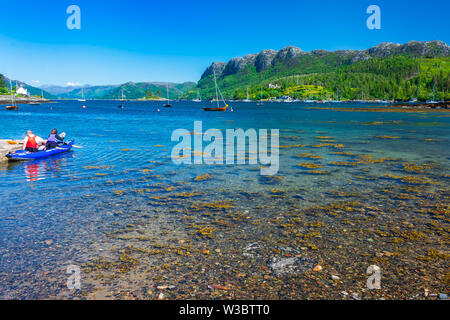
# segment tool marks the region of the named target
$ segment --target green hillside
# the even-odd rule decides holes
[[[226,64],[216,63],[206,70],[197,87],[187,92],[184,97],[192,99],[196,97],[198,87],[202,98],[213,98],[215,94],[212,69],[216,71],[218,84],[226,99],[245,99],[248,87],[251,99],[261,99],[276,98],[289,95],[299,99],[388,99],[407,100],[414,98],[421,100],[433,99],[433,88],[436,99],[449,100],[450,96],[449,90],[450,84],[449,76],[450,60],[448,46],[439,41],[437,49],[433,42],[411,42],[404,45],[385,44],[363,51],[342,51],[330,52],[319,49],[308,54],[295,47],[289,47],[276,52],[262,52],[257,55],[249,55],[242,58],[235,58]],[[280,88],[268,88],[269,83]]]
[[[83,89],[78,88],[66,93],[58,95],[62,98],[73,99],[78,99],[82,97],[82,90],[86,99],[121,99],[123,89],[124,99],[134,99],[166,97],[166,83],[162,83],[142,82],[138,83],[128,82],[121,85],[94,86],[84,87]],[[187,82],[183,83],[169,83],[169,95],[171,99],[177,98],[195,86],[195,83],[191,82]]]

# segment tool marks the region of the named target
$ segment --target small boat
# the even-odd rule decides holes
[[[12,106],[6,106],[6,110],[18,110],[18,106],[14,105]]]
[[[167,97],[167,103],[164,105],[162,106],[167,108],[169,107],[172,107],[172,104],[170,104],[170,100],[168,86],[168,82],[166,83]]]
[[[226,110],[228,106],[225,102],[224,98],[218,87],[216,79],[215,70],[214,72],[214,80],[216,92],[216,97],[215,101],[217,102],[217,107],[203,107],[203,110],[206,111],[226,111]],[[223,101],[224,105],[223,107],[220,106],[219,97],[219,92],[220,94],[221,100]]]
[[[5,156],[7,157],[9,161],[32,160],[44,158],[55,155],[63,153],[70,151],[74,143],[74,140],[71,141],[63,144],[57,147],[52,149],[35,152],[30,152],[23,150],[16,151],[11,153],[9,153]]]
[[[81,94],[82,92],[82,99],[78,99],[78,101],[82,102],[86,101],[86,100],[84,96],[84,91],[82,87],[81,92],[82,90]]]
[[[125,107],[123,105],[119,105],[118,108],[123,109]]]
[[[224,107],[203,107],[203,110],[206,111],[226,111],[227,107],[226,106]]]
[[[199,90],[197,90],[197,98],[191,101],[196,102],[201,102],[200,93],[199,95]]]
[[[27,104],[32,105],[40,105],[40,103],[38,102],[30,102]]]
[[[251,100],[249,98],[249,90],[247,87],[247,95],[246,99],[242,100],[242,102],[251,102]]]

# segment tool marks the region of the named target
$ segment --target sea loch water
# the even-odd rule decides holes
[[[260,106],[250,103],[231,103],[235,112],[203,112],[202,106],[209,103],[174,102],[172,108],[161,108],[163,102],[125,102],[125,109],[119,109],[115,101],[60,101],[38,106],[21,105],[19,112],[0,111],[0,138],[21,139],[29,128],[44,139],[54,127],[83,147],[53,158],[0,165],[0,196],[3,210],[0,214],[0,298],[34,298],[88,296],[100,288],[106,298],[121,297],[117,289],[126,287],[138,297],[155,298],[157,293],[142,293],[139,288],[150,283],[178,281],[180,289],[186,282],[177,278],[181,273],[206,284],[212,280],[203,273],[192,273],[198,262],[205,266],[222,261],[224,279],[264,272],[250,268],[264,265],[274,252],[292,255],[302,251],[312,259],[318,259],[316,247],[320,248],[321,256],[332,258],[334,245],[349,249],[342,257],[348,256],[349,265],[361,263],[353,260],[351,251],[371,235],[363,236],[348,244],[340,242],[346,230],[351,229],[352,220],[345,216],[350,224],[345,227],[344,216],[304,216],[302,211],[326,206],[337,201],[363,199],[364,211],[352,203],[354,222],[368,223],[367,212],[379,212],[379,221],[361,229],[375,232],[377,226],[397,217],[406,221],[414,212],[407,209],[388,215],[390,208],[417,208],[418,204],[404,195],[410,192],[445,192],[448,181],[450,126],[449,113],[347,112],[315,109],[313,104],[270,103]],[[170,153],[176,144],[170,137],[177,128],[193,129],[194,121],[202,121],[204,129],[279,129],[279,169],[276,176],[266,178],[260,174],[259,164],[207,165],[174,164]],[[64,287],[65,267],[73,264],[82,266],[86,272],[81,282],[85,292],[73,292]],[[231,272],[241,264],[231,258],[242,254],[242,249],[255,242],[264,253],[253,254],[249,266],[242,265],[238,274]],[[121,274],[124,278],[107,285],[87,275],[100,271]],[[250,297],[251,280],[235,297]],[[298,225],[288,219],[296,212],[304,218],[304,224]],[[192,297],[211,297],[206,285]],[[381,189],[395,191],[395,202],[392,195],[377,197]],[[191,297],[182,289],[173,292],[173,298]],[[261,289],[260,298],[281,297]],[[315,297],[314,293],[302,292],[298,297]],[[151,272],[163,278],[140,277]],[[184,265],[187,270],[169,269],[176,265]],[[107,268],[98,261],[99,256],[109,263]],[[210,258],[218,249],[214,262],[201,260]],[[195,256],[192,262],[177,261]],[[327,230],[317,231],[319,222]],[[247,160],[253,155],[237,154]],[[183,244],[181,249],[175,249],[177,243]],[[163,258],[154,256],[168,252]],[[173,280],[164,280],[163,274]]]

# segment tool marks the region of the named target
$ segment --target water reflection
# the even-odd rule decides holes
[[[53,158],[41,159],[32,161],[24,162],[16,161],[18,162],[8,162],[6,165],[6,169],[9,171],[14,171],[17,173],[22,172],[21,176],[24,176],[26,181],[31,182],[47,179],[50,177],[53,178],[60,177],[63,170],[61,169],[68,165],[67,164],[68,160],[74,156],[71,152],[66,154],[52,157]]]

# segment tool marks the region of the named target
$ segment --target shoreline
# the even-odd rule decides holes
[[[0,164],[4,162],[7,162],[7,158],[4,156],[10,152],[11,152],[22,149],[23,142],[22,140],[6,139],[0,139]]]
[[[15,97],[15,104],[25,104],[38,102],[41,103],[52,103],[53,101],[51,100],[39,97]],[[0,95],[0,104],[10,104],[11,102],[11,97],[6,95]]]

